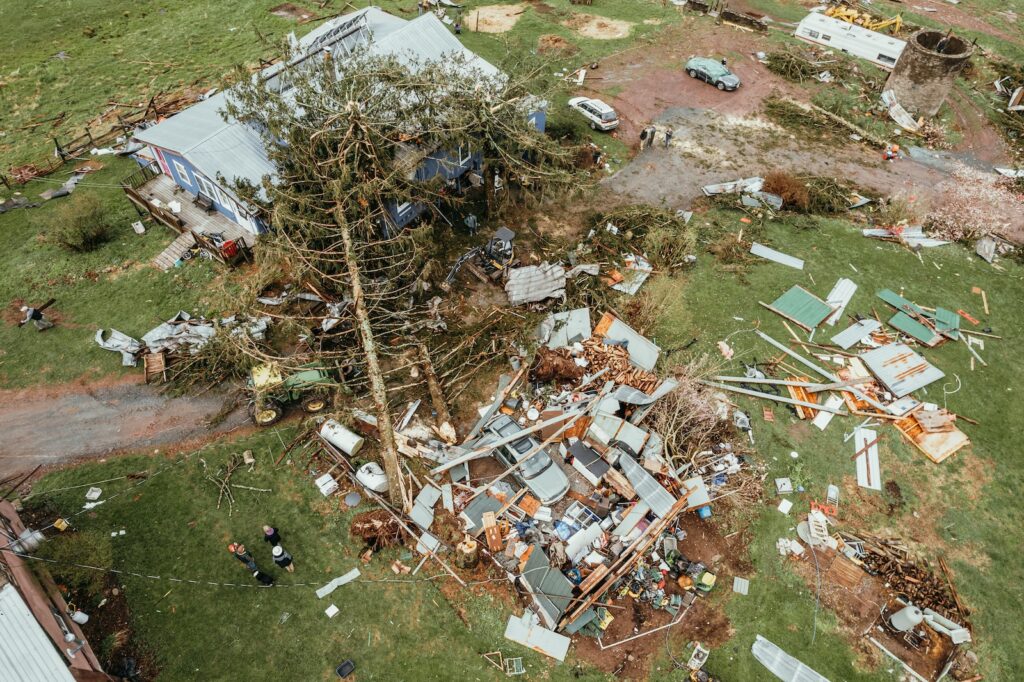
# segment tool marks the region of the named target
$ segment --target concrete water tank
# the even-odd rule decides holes
[[[923,28],[911,36],[896,63],[886,83],[885,88],[894,91],[897,100],[907,111],[916,116],[932,117],[937,113],[953,86],[956,76],[967,64],[974,51],[974,46],[960,38],[949,33]]]
[[[923,621],[923,613],[919,608],[911,604],[909,604],[890,617],[890,623],[894,629],[900,632],[905,632],[911,630]]]

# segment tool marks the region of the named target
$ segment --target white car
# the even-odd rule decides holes
[[[595,130],[609,131],[618,127],[619,121],[616,113],[612,107],[598,99],[583,97],[575,97],[568,100],[569,107],[578,111],[587,119],[591,128]]]

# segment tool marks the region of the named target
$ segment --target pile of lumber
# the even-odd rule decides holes
[[[901,541],[875,538],[864,539],[864,556],[862,560],[865,567],[883,579],[890,590],[921,608],[928,608],[952,618],[965,619],[967,616],[950,581],[939,577],[926,566],[912,561],[908,549]]]
[[[636,367],[630,361],[628,351],[623,346],[605,345],[599,338],[589,338],[582,343],[584,350],[583,355],[589,363],[587,369],[588,373],[592,374],[607,367],[608,371],[602,378],[635,388],[649,394],[653,392],[661,381],[656,375]]]

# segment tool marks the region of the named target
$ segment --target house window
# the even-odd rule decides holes
[[[896,64],[896,59],[887,55],[883,54],[879,54],[876,60],[883,62],[887,64]]]
[[[821,36],[818,32],[813,30],[807,29],[806,32],[807,36],[813,39],[817,39]]]
[[[467,147],[459,146],[459,160],[461,166],[466,166],[472,159],[473,154],[471,150]]]
[[[824,34],[820,37],[822,37],[822,40],[830,41],[832,37],[826,34]]]
[[[192,185],[193,182],[187,170],[181,163],[176,160],[172,160],[173,165],[178,176],[180,181],[184,182],[186,184]]]
[[[224,204],[215,185],[206,178],[197,174],[195,177],[197,183],[202,193],[219,203]]]
[[[398,216],[403,216],[411,208],[412,204],[411,202],[405,202],[398,205],[396,209]]]

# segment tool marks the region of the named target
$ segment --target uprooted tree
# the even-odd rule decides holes
[[[257,268],[246,299],[253,300],[258,289],[273,282],[312,292],[327,303],[333,323],[328,335],[321,314],[278,315],[278,334],[286,333],[292,341],[271,347],[241,336],[227,338],[253,362],[274,362],[287,371],[313,360],[364,378],[377,416],[392,503],[407,505],[393,433],[381,356],[421,349],[419,337],[439,323],[428,311],[427,296],[448,258],[428,227],[400,229],[394,219],[397,206],[422,210],[424,223],[449,220],[443,215],[463,199],[451,180],[454,169],[472,154],[476,172],[484,179],[488,205],[494,211],[508,201],[536,201],[548,191],[567,191],[572,185],[574,152],[538,132],[527,118],[534,98],[525,85],[530,80],[483,72],[478,62],[454,56],[442,62],[414,62],[364,53],[351,54],[343,61],[293,56],[270,77],[239,71],[240,84],[233,89],[226,114],[259,130],[277,174],[264,178],[260,186],[240,186],[239,192],[266,211],[270,228],[256,252]]]

